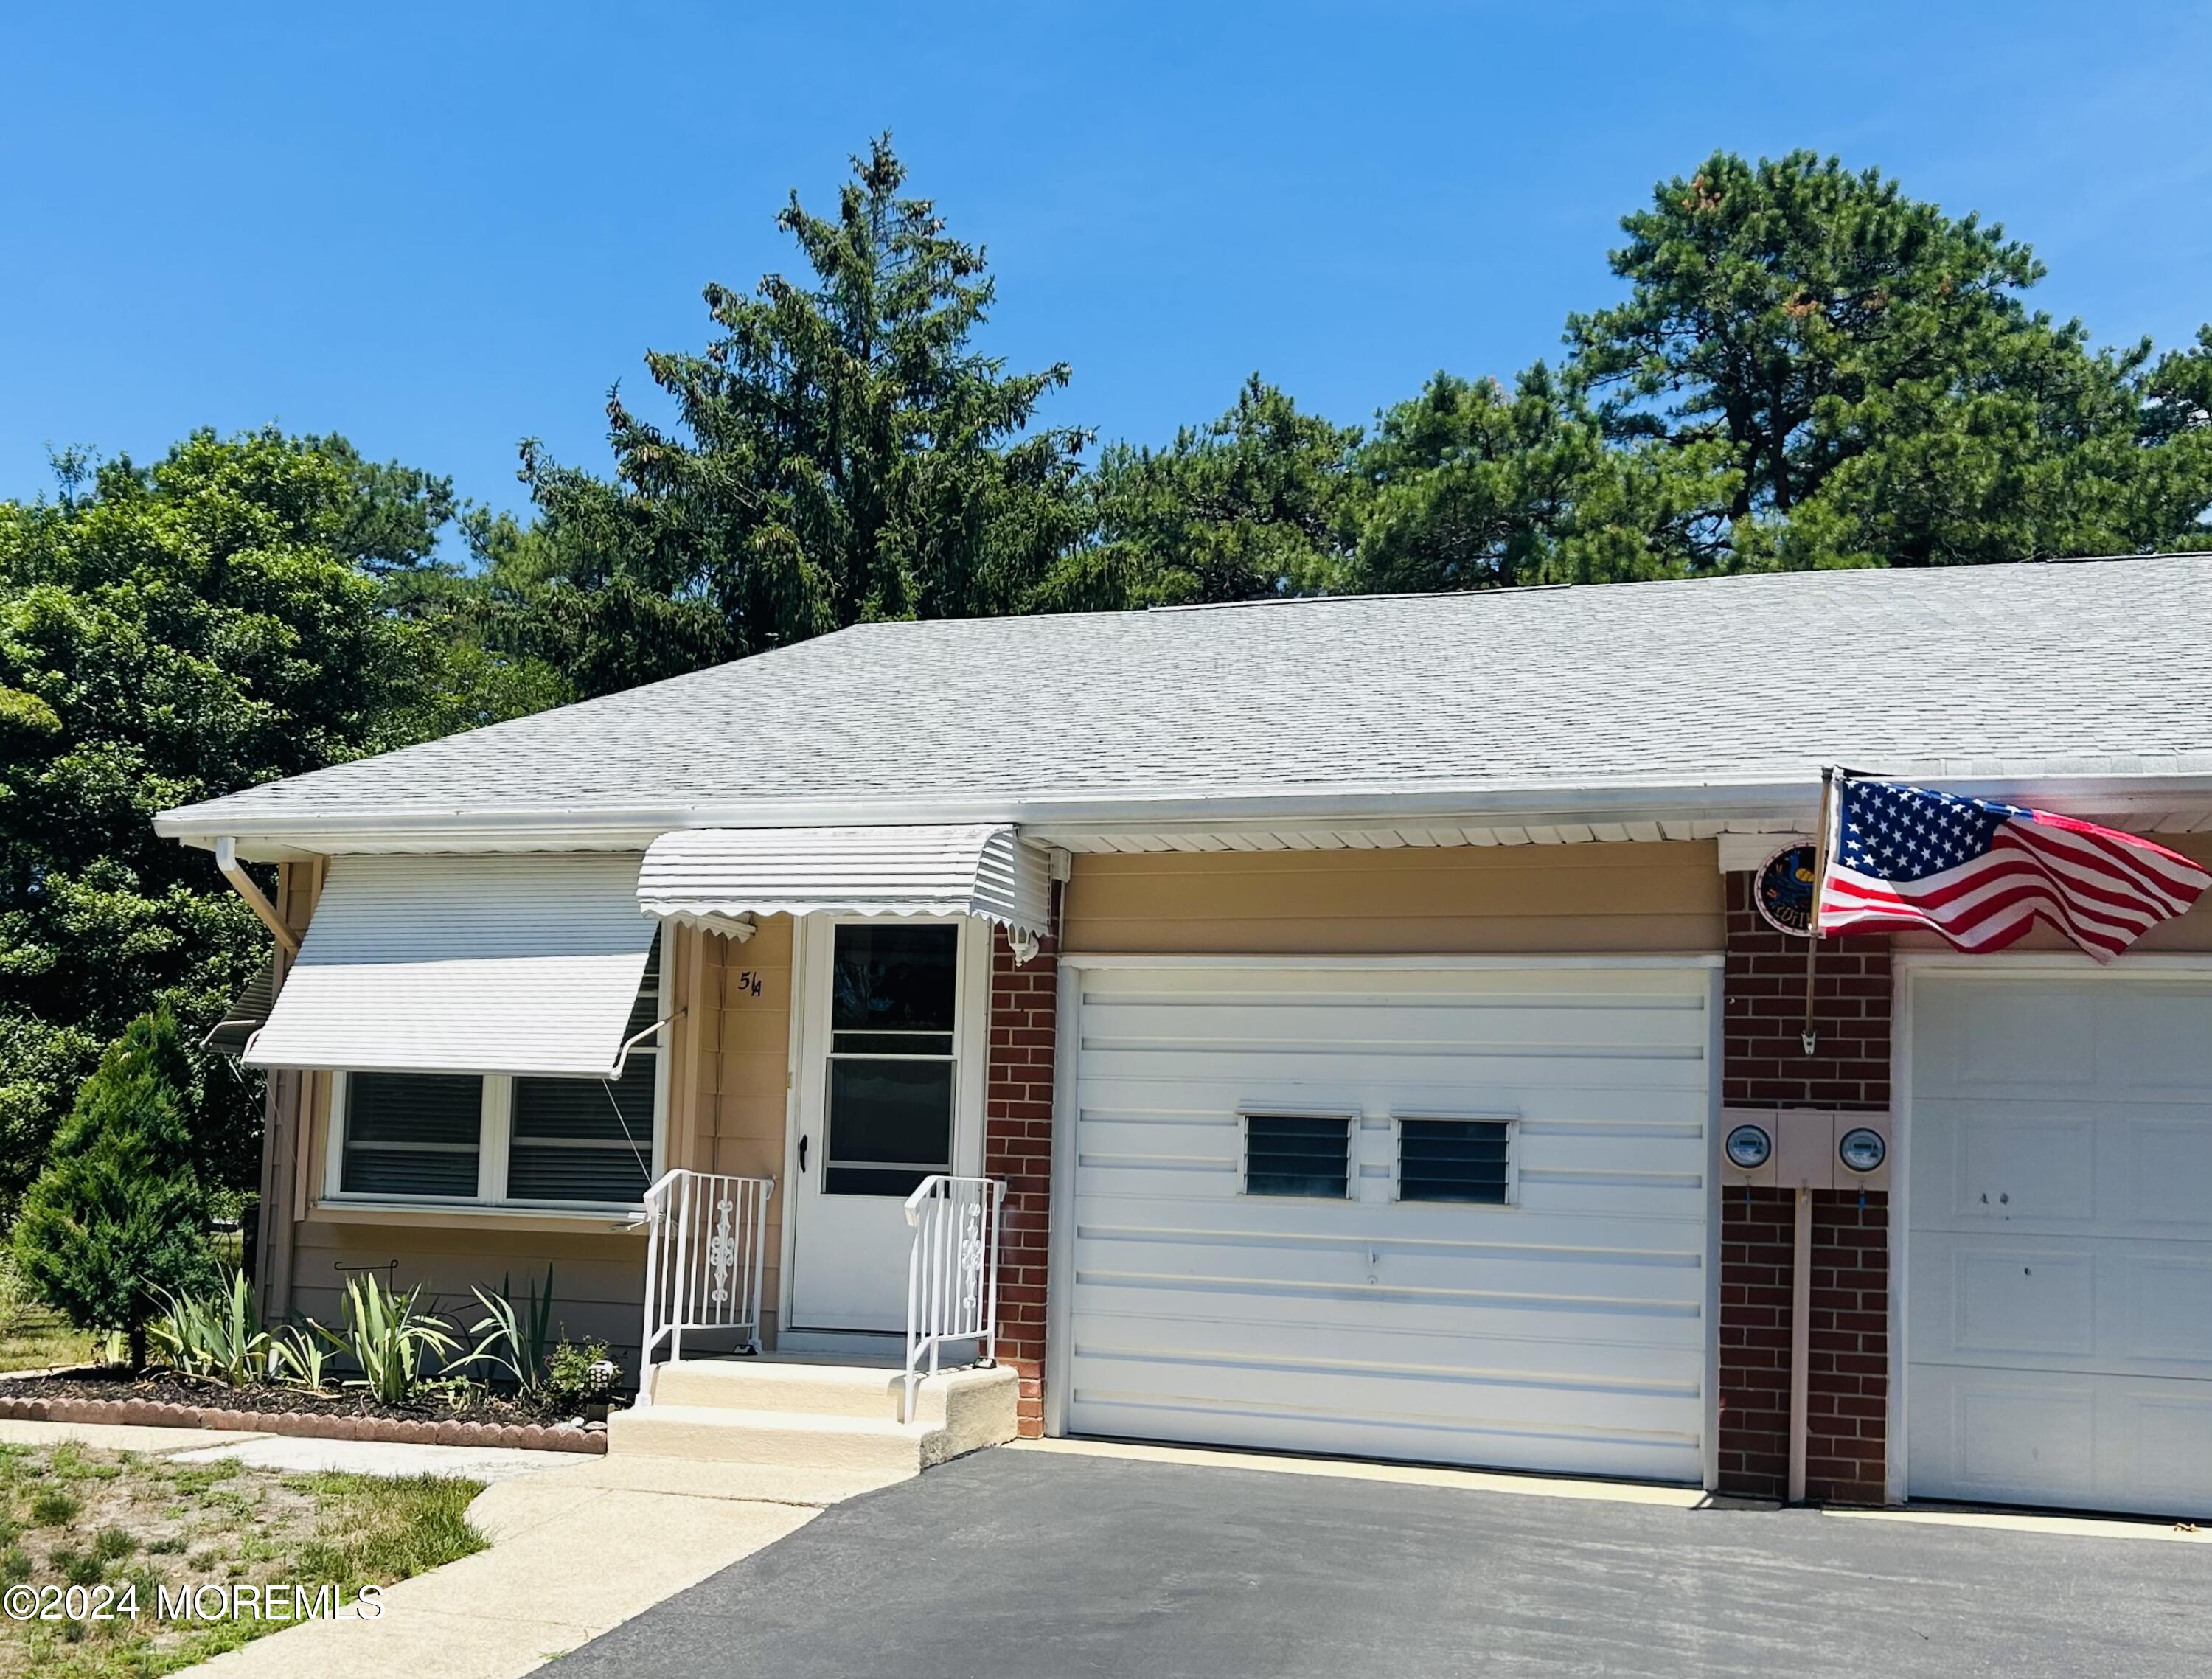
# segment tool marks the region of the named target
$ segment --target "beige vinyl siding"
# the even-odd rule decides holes
[[[495,1293],[505,1281],[518,1302],[527,1300],[532,1285],[543,1292],[548,1263],[553,1267],[554,1328],[574,1341],[605,1341],[627,1370],[635,1371],[642,1310],[642,1239],[633,1233],[503,1230],[483,1221],[447,1226],[343,1223],[312,1217],[296,1229],[292,1311],[335,1328],[343,1322],[342,1294],[351,1268],[367,1268],[402,1290],[422,1285],[425,1302],[464,1331],[482,1316],[470,1291],[477,1286]]]
[[[780,1263],[786,1177],[784,1154],[790,1080],[791,1007],[794,922],[788,916],[764,918],[752,939],[742,943],[719,935],[690,934],[702,945],[702,1027],[697,1046],[696,1122],[686,1164],[702,1171],[776,1177],[777,1188],[769,1202],[763,1299],[764,1338],[772,1345],[781,1281]]]
[[[1724,941],[1723,881],[1711,842],[1658,842],[1266,853],[1085,854],[1075,857],[1066,902],[1061,948],[1071,952],[1183,954],[1619,953],[1718,952]]]

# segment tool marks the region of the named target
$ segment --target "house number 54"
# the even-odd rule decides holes
[[[763,993],[763,975],[757,970],[741,970],[737,976],[737,987],[740,995],[757,999]]]

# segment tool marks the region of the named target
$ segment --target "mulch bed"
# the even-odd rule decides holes
[[[240,1390],[200,1379],[160,1372],[136,1377],[125,1371],[82,1370],[0,1382],[0,1419],[236,1430],[304,1437],[459,1445],[495,1445],[596,1454],[606,1451],[605,1425],[552,1417],[511,1398],[483,1396],[458,1408],[434,1396],[396,1406],[381,1404],[358,1390],[317,1395],[275,1386]]]

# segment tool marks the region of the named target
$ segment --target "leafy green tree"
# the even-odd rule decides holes
[[[40,1166],[49,1136],[104,1046],[137,1013],[167,1007],[194,1041],[267,952],[267,935],[202,855],[154,835],[157,811],[529,709],[502,662],[388,605],[389,576],[418,569],[432,553],[452,500],[443,481],[368,464],[340,440],[285,437],[267,430],[226,441],[196,433],[152,467],[64,456],[58,500],[0,505],[0,1209],[12,1203]],[[227,1067],[204,1068],[191,1115],[213,1182],[240,1187],[252,1182],[258,1119],[256,1094]]]
[[[1116,444],[1104,451],[1090,485],[1096,520],[1096,540],[1071,552],[1031,598],[1030,605],[1048,610],[1114,610],[1151,604],[1227,601],[1328,591],[1346,582],[1359,526],[1363,486],[1352,467],[1361,433],[1299,411],[1291,398],[1254,374],[1226,413],[1201,427],[1185,427],[1164,450]]]
[[[771,273],[748,296],[713,283],[704,295],[717,334],[702,353],[648,352],[646,368],[677,411],[672,428],[651,423],[613,392],[607,409],[616,467],[612,483],[557,464],[528,443],[522,459],[538,516],[532,531],[481,525],[493,638],[558,667],[577,694],[591,695],[787,644],[862,620],[1012,612],[1085,526],[1078,463],[1083,433],[1033,424],[1042,399],[1068,380],[1066,365],[1018,374],[970,345],[994,297],[982,250],[951,238],[931,201],[902,195],[906,170],[884,137],[856,160],[833,217],[810,214],[794,193],[778,219],[811,272],[806,283]]]
[[[198,1168],[200,1145],[193,1122],[194,1079],[174,1018],[164,1009],[133,1021],[80,1090],[70,1116],[53,1139],[50,1161],[26,1193],[12,1238],[17,1264],[37,1293],[81,1329],[125,1332],[133,1369],[145,1366],[147,1323],[161,1308],[162,1294],[181,1293],[209,1281],[214,1268],[208,1243],[210,1202]]]
[[[1704,534],[1709,546],[1726,538],[1742,565],[1933,564],[2142,549],[2201,541],[2212,493],[2201,410],[2172,399],[2199,376],[2191,357],[2152,362],[2148,343],[2121,353],[2094,351],[2082,325],[2028,311],[2022,296],[2045,273],[2030,250],[1996,228],[1905,197],[1895,181],[1802,152],[1753,164],[1726,152],[1656,189],[1651,206],[1623,220],[1629,241],[1610,260],[1630,295],[1615,307],[1569,318],[1570,375],[1615,442],[1723,447],[1734,488]]]

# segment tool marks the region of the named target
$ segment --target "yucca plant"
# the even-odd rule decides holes
[[[268,1380],[275,1373],[274,1338],[260,1327],[251,1285],[241,1272],[232,1272],[227,1288],[208,1294],[161,1293],[164,1310],[147,1325],[149,1341],[165,1362],[182,1372],[211,1378],[238,1388]]]
[[[402,1293],[363,1273],[349,1279],[344,1295],[344,1325],[342,1332],[314,1326],[332,1346],[351,1358],[362,1373],[359,1380],[347,1384],[364,1386],[379,1402],[401,1404],[412,1396],[422,1382],[424,1356],[434,1354],[447,1360],[460,1345],[444,1319],[418,1308],[421,1286]]]
[[[325,1391],[325,1373],[331,1352],[320,1335],[310,1329],[290,1326],[275,1335],[271,1348],[271,1366],[280,1382],[312,1394]]]
[[[471,1291],[486,1315],[470,1327],[469,1334],[480,1337],[465,1359],[455,1361],[461,1366],[485,1363],[506,1372],[521,1393],[534,1394],[541,1390],[544,1382],[553,1301],[553,1266],[549,1262],[543,1296],[532,1283],[526,1315],[519,1312],[512,1299],[510,1281],[503,1275],[501,1291],[495,1296],[477,1287]]]

